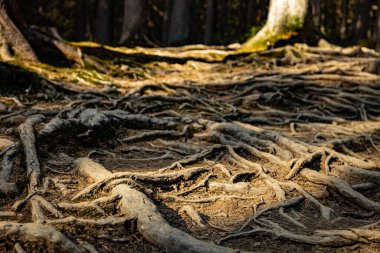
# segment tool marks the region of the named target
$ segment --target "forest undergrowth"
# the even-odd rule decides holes
[[[228,48],[209,48],[201,46],[161,49],[129,49],[82,45],[77,45],[93,59],[93,65],[81,67],[57,67],[34,63],[27,64],[1,63],[0,71],[4,77],[0,89],[0,150],[1,160],[0,183],[0,251],[9,252],[295,252],[378,252],[380,240],[380,85],[378,52],[362,47],[342,48],[331,45],[316,47],[297,44],[248,55],[232,55]]]

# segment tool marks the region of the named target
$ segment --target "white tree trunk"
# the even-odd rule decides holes
[[[254,49],[258,50],[267,48],[269,45],[273,44],[278,40],[283,38],[283,36],[289,35],[295,32],[299,29],[302,28],[307,14],[308,6],[308,0],[271,0],[270,3],[268,17],[267,21],[264,27],[255,35],[246,42],[242,47],[243,51],[249,51]]]

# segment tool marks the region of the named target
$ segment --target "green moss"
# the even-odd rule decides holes
[[[250,43],[249,40],[244,44],[240,50],[240,52],[256,52],[268,49],[271,46],[275,45],[276,42],[280,40],[286,40],[293,36],[297,34],[297,31],[303,27],[304,21],[303,19],[297,16],[292,16],[294,17],[288,17],[287,21],[286,21],[281,30],[281,32],[277,33],[267,32],[267,35],[263,39]]]
[[[294,32],[302,28],[303,27],[304,21],[303,19],[297,16],[292,16],[294,17],[289,17],[284,25],[284,33],[293,32]]]

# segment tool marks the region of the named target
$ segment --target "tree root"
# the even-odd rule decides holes
[[[201,173],[209,171],[209,169],[204,167],[195,167],[191,168],[177,172],[173,172],[164,174],[158,174],[153,173],[147,174],[136,173],[126,172],[122,172],[104,175],[100,175],[98,176],[100,180],[83,189],[73,197],[73,200],[77,199],[83,196],[87,195],[96,190],[104,186],[110,182],[114,180],[127,177],[136,180],[142,181],[159,184],[161,183],[168,184],[182,180],[188,180],[197,175]],[[88,158],[81,158],[77,159],[74,165],[79,171],[83,168],[87,171],[91,170],[86,168],[93,168],[96,171],[99,165]],[[86,167],[83,167],[83,163]]]
[[[206,227],[202,218],[194,208],[195,207],[193,207],[189,205],[185,205],[187,206],[183,206],[179,211],[180,213],[184,213],[194,221],[199,227],[204,228]]]
[[[155,205],[142,193],[131,188],[127,185],[121,184],[114,187],[111,192],[114,195],[120,196],[119,207],[120,212],[128,219],[136,219],[139,232],[148,240],[164,249],[174,252],[237,252],[239,251],[215,245],[211,243],[198,240],[184,232],[170,226],[158,212]],[[94,180],[102,180],[98,175],[108,175],[109,178],[112,174],[99,164],[95,165],[96,163],[87,158],[82,158],[76,162],[80,167],[80,171],[86,176]]]
[[[36,149],[35,144],[35,138],[33,126],[40,123],[44,120],[44,116],[40,115],[35,115],[28,118],[24,124],[20,125],[19,129],[20,137],[21,142],[23,146],[26,158],[27,168],[27,174],[30,178],[29,189],[30,192],[36,191],[40,180],[40,166]]]
[[[325,185],[332,188],[337,191],[343,196],[354,203],[365,209],[369,211],[373,211],[380,214],[380,203],[375,202],[370,200],[358,192],[352,189],[348,183],[336,177],[332,176],[327,176],[313,170],[308,169],[304,169],[301,171],[301,175],[308,180],[314,183],[319,184]]]
[[[81,253],[81,250],[76,245],[60,232],[56,230],[52,227],[48,225],[44,225],[35,223],[26,223],[4,222],[0,222],[0,231],[1,237],[16,237],[17,240],[34,241],[40,241],[60,247],[63,251],[68,252],[77,253]]]
[[[297,242],[323,246],[332,247],[339,247],[354,244],[352,240],[345,239],[338,235],[322,235],[319,233],[311,235],[305,235],[297,234],[283,228],[279,225],[271,221],[263,219],[260,219],[255,222],[269,228],[255,228],[251,230],[229,235],[225,237],[218,240],[219,243],[229,239],[242,236],[246,236],[255,233],[260,232],[264,232],[272,234],[279,238],[282,238]]]
[[[14,161],[19,151],[19,146],[20,145],[16,144],[6,151],[1,162],[0,167],[1,165],[0,178],[0,193],[10,196],[15,195],[19,192],[19,188],[17,187],[15,183],[9,182],[9,179],[11,174]]]

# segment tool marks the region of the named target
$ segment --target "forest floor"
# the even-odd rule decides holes
[[[233,55],[229,48],[208,48],[201,46],[160,49],[134,49],[103,47],[92,44],[78,44],[84,53],[89,55],[99,64],[83,67],[57,67],[41,64],[0,63],[0,153],[2,161],[0,175],[0,252],[246,252],[380,252],[380,79],[378,65],[379,53],[366,48],[312,47],[301,45],[287,46],[249,55]]]

